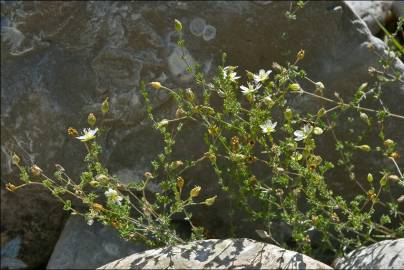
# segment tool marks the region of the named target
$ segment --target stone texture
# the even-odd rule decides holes
[[[386,55],[384,43],[372,36],[367,27],[343,1],[311,1],[297,13],[297,21],[287,21],[283,13],[289,9],[289,2],[275,1],[150,2],[63,1],[30,2],[26,1],[1,1],[1,66],[1,177],[2,185],[15,177],[15,170],[8,161],[12,152],[18,152],[26,163],[38,163],[46,172],[51,172],[54,163],[60,163],[75,179],[83,166],[79,159],[85,152],[85,148],[77,141],[68,138],[65,131],[70,125],[79,128],[86,127],[86,114],[97,110],[106,96],[110,96],[111,112],[107,117],[108,134],[101,142],[105,147],[104,160],[112,173],[121,176],[124,182],[134,181],[150,169],[150,162],[161,149],[161,138],[145,119],[145,105],[139,91],[140,79],[146,82],[158,80],[170,87],[187,87],[192,85],[178,56],[173,21],[176,17],[183,22],[188,58],[201,63],[204,72],[210,77],[220,61],[222,51],[228,52],[228,64],[255,71],[262,67],[268,69],[274,61],[282,64],[291,60],[300,49],[307,51],[302,66],[314,80],[321,80],[328,90],[324,95],[331,96],[335,89],[344,97],[349,97],[361,83],[369,80],[368,66],[378,66],[378,56],[366,48],[370,43],[379,55]],[[201,207],[195,208],[194,217],[217,237],[228,237],[230,223],[239,226],[235,232],[242,237],[256,237],[254,230],[250,229],[249,219],[241,212],[232,219],[227,218],[227,210],[235,205],[225,197],[220,195],[216,205],[208,209]],[[39,194],[29,193],[33,201],[28,200],[29,207],[18,209],[14,207],[29,196],[12,197],[5,207],[11,212],[24,213],[28,210],[41,221],[52,217],[53,231],[61,230],[63,216],[61,206],[57,215],[48,215],[53,203],[39,204],[33,199]],[[180,145],[175,151],[177,158],[197,158],[206,150],[200,132],[193,126],[187,124],[185,138],[177,138]],[[187,180],[186,192],[196,184],[202,186],[201,200],[219,192],[213,172],[202,166],[184,176]],[[383,100],[393,113],[404,114],[404,83],[385,83]],[[175,114],[175,105],[164,92],[151,92],[152,103],[159,118],[169,118]],[[341,173],[335,172],[329,179],[337,193],[348,194],[353,191],[350,180],[341,179]],[[404,124],[390,119],[386,124],[385,131],[395,142],[404,137]],[[23,227],[36,236],[22,214],[16,216],[16,225],[1,227],[4,233]],[[296,98],[291,104],[311,111],[322,105],[308,98]],[[372,168],[381,163],[392,166],[391,162],[363,157],[358,167]],[[38,245],[49,251],[57,237],[42,226],[44,233],[49,235],[47,241],[35,240]],[[318,148],[332,154],[333,143],[325,142]],[[37,256],[35,260],[47,261],[46,253]],[[395,67],[404,72],[403,63],[397,62]],[[404,145],[399,142],[398,151],[404,153]],[[28,256],[33,254],[30,249],[22,250]],[[393,192],[400,193],[402,189],[392,187]],[[401,158],[399,166],[404,164]]]
[[[40,269],[45,267],[47,261],[52,253],[53,247],[59,236],[64,220],[65,212],[59,210],[63,205],[59,203],[54,199],[50,198],[47,190],[38,186],[23,187],[17,192],[11,193],[2,189],[1,196],[1,269],[22,269],[25,267],[36,268]]]
[[[81,216],[70,216],[60,237],[57,243],[47,266],[47,269],[93,269],[113,260],[127,256],[132,253],[144,251],[146,246],[126,241],[121,238],[115,229],[96,222],[90,227]]]
[[[336,269],[404,269],[404,238],[394,240],[387,240],[376,243],[366,247],[361,247],[351,252],[343,258],[338,258],[333,264]]]
[[[107,264],[97,269],[332,269],[332,268],[305,255],[291,251],[283,249],[273,245],[257,242],[253,240],[244,238],[240,239],[233,239],[219,240],[215,239],[192,242],[187,244],[151,250],[146,251],[142,253],[134,254]]]
[[[364,20],[369,28],[373,34],[377,34],[381,30],[377,24],[376,20],[383,24],[385,23],[387,17],[390,16],[391,9],[394,1],[345,1],[352,9],[356,14]]]
[[[397,16],[395,17],[404,17],[404,1],[394,1],[392,5],[392,9],[393,13]]]

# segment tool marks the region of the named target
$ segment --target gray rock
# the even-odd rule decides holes
[[[351,252],[343,258],[338,258],[332,265],[337,269],[404,269],[404,238],[394,240],[387,240],[376,243],[366,247],[361,247]]]
[[[305,255],[291,251],[283,249],[273,245],[257,242],[253,240],[243,238],[241,239],[233,239],[219,240],[215,239],[192,242],[184,245],[180,245],[145,251],[146,252],[131,255],[109,263],[97,269],[332,269],[332,268]]]
[[[404,17],[404,1],[394,1],[392,5],[392,10],[394,14],[398,17]]]
[[[363,19],[373,34],[377,34],[381,30],[376,21],[377,20],[382,24],[384,24],[391,10],[394,1],[345,1],[359,17]]]
[[[386,56],[384,43],[372,36],[367,26],[343,1],[311,1],[297,13],[297,21],[287,21],[283,13],[289,9],[289,2],[275,1],[147,2],[66,1],[56,2],[2,1],[1,86],[1,180],[15,179],[15,170],[9,161],[11,154],[17,151],[25,162],[39,164],[42,169],[50,174],[54,163],[60,163],[76,180],[83,165],[79,159],[85,152],[83,145],[65,135],[67,127],[72,126],[80,129],[86,127],[86,115],[90,112],[99,112],[99,106],[106,96],[110,97],[111,111],[107,116],[108,136],[101,141],[104,147],[103,158],[111,172],[125,177],[125,182],[134,181],[150,169],[150,162],[161,149],[161,136],[151,128],[145,117],[145,105],[139,90],[140,79],[146,82],[158,80],[170,87],[187,87],[192,85],[178,56],[178,50],[173,23],[174,19],[180,19],[183,24],[188,58],[200,63],[209,78],[220,61],[222,50],[228,53],[228,64],[254,71],[264,68],[268,69],[274,61],[282,64],[292,59],[301,48],[307,52],[302,67],[316,80],[321,80],[328,90],[325,94],[330,95],[337,89],[343,98],[350,97],[358,86],[369,79],[368,66],[378,66],[379,57],[366,47],[370,44],[379,55]],[[8,233],[23,228],[31,231],[31,249],[21,249],[26,257],[33,256],[32,247],[45,246],[46,252],[54,245],[63,220],[61,206],[54,204],[49,195],[43,197],[47,203],[39,204],[35,199],[39,194],[28,193],[24,196],[16,195],[7,203],[10,213],[18,211],[13,207],[24,201],[30,207],[22,207],[15,217],[6,216],[6,220],[13,219],[15,225],[3,228]],[[219,196],[216,204],[208,209],[204,207],[196,208],[192,216],[217,237],[228,237],[230,223],[239,227],[235,234],[245,237],[256,237],[248,218],[241,212],[231,219],[226,211],[232,203],[224,196]],[[185,126],[186,138],[178,138],[179,145],[175,152],[177,157],[199,158],[206,150],[201,132],[191,124]],[[202,185],[201,199],[217,194],[219,190],[214,173],[202,165],[186,176],[186,192],[195,185]],[[394,113],[403,114],[404,85],[400,83],[385,83],[383,102]],[[173,117],[176,109],[174,102],[163,91],[150,93],[153,106],[160,119]],[[336,173],[331,175],[329,181],[339,194],[350,194],[352,183]],[[392,119],[385,127],[385,131],[395,142],[404,137],[404,125]],[[28,212],[39,220],[48,221],[52,226],[36,226],[48,238],[44,241],[37,237],[24,214]],[[300,97],[290,103],[307,110],[316,110],[321,104],[310,99]],[[357,167],[372,168],[384,161],[360,157]],[[321,149],[327,154],[335,146],[333,142],[323,144]],[[35,259],[45,262],[49,253],[35,255]],[[404,72],[403,63],[397,62],[395,67]],[[404,146],[401,142],[396,149],[404,153]],[[31,267],[38,267],[23,259]],[[402,191],[393,187],[393,193]],[[403,167],[403,160],[399,160],[399,166]]]
[[[26,267],[33,268],[43,268],[51,254],[62,228],[66,213],[59,210],[64,206],[54,199],[49,195],[47,190],[38,186],[23,187],[17,192],[12,193],[2,189],[1,193],[1,269],[22,269]]]
[[[86,223],[82,217],[78,216],[71,216],[68,220],[62,233],[55,247],[46,269],[93,269],[113,260],[123,257],[136,252],[140,252],[146,250],[145,246],[139,243],[124,241],[119,235],[115,229],[101,224],[97,222],[90,226]]]

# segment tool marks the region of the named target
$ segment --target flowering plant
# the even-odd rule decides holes
[[[398,208],[404,197],[391,194],[392,189],[404,190],[404,177],[397,163],[399,156],[395,142],[383,132],[383,121],[403,121],[403,116],[392,113],[384,107],[373,109],[362,106],[364,96],[380,101],[380,93],[372,94],[377,89],[381,90],[386,77],[391,78],[388,65],[376,72],[378,76],[373,86],[361,84],[351,101],[344,101],[337,92],[332,99],[328,93],[329,89],[321,82],[314,82],[298,65],[304,58],[304,50],[298,52],[293,62],[282,65],[273,62],[272,69],[260,69],[256,74],[248,70],[244,79],[236,66],[225,66],[226,55],[213,80],[208,81],[196,66],[187,69],[195,78],[195,89],[172,89],[159,82],[142,83],[141,88],[150,120],[163,137],[164,145],[163,151],[152,163],[153,171],[144,173],[144,178],[129,184],[122,184],[115,176],[111,175],[98,158],[101,151],[96,138],[103,135],[103,127],[96,127],[97,120],[94,113],[88,116],[89,127],[81,137],[75,128],[68,128],[68,134],[82,142],[88,151],[84,160],[88,166],[77,182],[69,177],[62,166],[57,165],[53,180],[36,165],[29,167],[23,166],[18,156],[13,155],[13,164],[18,166],[24,184],[17,187],[9,183],[7,187],[11,192],[25,185],[38,184],[45,186],[64,204],[64,209],[85,217],[90,226],[95,220],[115,227],[125,239],[143,240],[152,246],[177,243],[206,237],[203,228],[193,223],[192,213],[197,205],[208,207],[215,205],[218,195],[199,200],[204,191],[201,186],[195,186],[186,194],[183,189],[186,182],[183,172],[191,170],[203,162],[209,162],[223,193],[236,202],[234,206],[244,212],[256,228],[257,236],[273,243],[319,257],[319,253],[341,253],[361,244],[374,242],[380,239],[404,237],[403,212]],[[203,128],[207,151],[195,160],[175,160],[172,155],[176,140],[188,122],[196,123]],[[156,120],[149,97],[150,91],[165,91],[173,97],[178,107],[175,119]],[[344,169],[343,175],[362,191],[351,198],[347,198],[334,192],[327,180],[332,170]],[[375,171],[364,174],[356,171],[354,156],[374,155],[386,160],[395,166],[388,168],[380,168],[380,174],[374,176]],[[304,95],[321,101],[315,113],[305,112],[291,105],[290,100],[299,98]],[[192,232],[190,237],[179,236],[172,218],[179,215],[189,223]],[[352,124],[347,131],[351,137],[348,141],[340,139],[337,127],[348,115]],[[290,232],[286,240],[273,233],[276,222],[283,222]],[[316,146],[323,140],[331,140],[336,150],[331,153],[324,153]],[[377,132],[379,146],[371,146],[366,142],[372,132]],[[182,49],[185,43],[181,36],[182,26],[176,19],[175,28],[181,34],[178,44]],[[102,103],[101,112],[103,116],[109,112],[109,104],[107,99]],[[158,192],[149,192],[148,187],[151,182],[158,183]],[[364,123],[364,132],[355,130],[354,124]],[[73,201],[78,200],[85,207],[77,207]],[[229,220],[233,219],[234,211],[229,211]],[[213,100],[219,100],[219,106],[213,106]],[[309,87],[302,87],[303,83],[308,83]],[[337,161],[330,160],[337,155]]]

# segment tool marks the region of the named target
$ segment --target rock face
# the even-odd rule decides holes
[[[333,264],[336,269],[404,269],[404,238],[395,240],[388,240],[382,241],[366,247],[362,247],[355,250],[351,252],[346,256],[342,258],[337,259]]]
[[[214,239],[194,242],[185,245],[181,245],[151,250],[129,256],[107,264],[97,269],[333,269],[328,266],[305,255],[280,248],[273,245],[258,242],[248,239],[234,239],[218,240]]]
[[[140,81],[159,81],[170,87],[187,87],[192,85],[179,56],[173,24],[174,19],[182,20],[188,60],[199,62],[207,76],[212,75],[223,51],[229,55],[227,64],[254,71],[271,68],[272,62],[285,63],[293,58],[300,49],[307,51],[302,66],[314,80],[321,80],[329,91],[326,95],[338,90],[342,97],[350,96],[360,84],[369,80],[368,66],[378,66],[378,56],[367,48],[370,43],[379,55],[386,56],[384,44],[372,36],[368,28],[345,3],[338,1],[313,1],[297,12],[297,21],[287,21],[284,15],[290,4],[282,1],[265,1],[159,2],[155,1],[143,2],[70,1],[59,2],[1,1],[1,66],[1,178],[3,191],[5,182],[15,179],[15,170],[9,162],[12,152],[17,152],[29,164],[35,163],[50,174],[54,163],[59,163],[76,179],[83,165],[78,157],[84,156],[85,148],[78,141],[68,138],[66,130],[70,125],[80,129],[86,126],[86,115],[94,111],[99,118],[99,106],[106,96],[110,97],[111,111],[107,116],[108,136],[102,139],[104,160],[112,173],[121,177],[124,182],[135,181],[151,168],[150,162],[161,149],[161,136],[154,131],[145,119],[145,105],[139,90]],[[13,196],[2,207],[10,209],[8,213],[18,212],[18,222],[2,226],[1,230],[14,239],[14,230],[26,229],[25,235],[33,235],[31,239],[45,250],[50,250],[57,238],[57,232],[62,229],[63,214],[61,207],[53,210],[54,203],[39,204],[27,197],[35,198],[38,194],[31,193],[26,196]],[[208,209],[197,208],[193,216],[218,237],[226,237],[231,219],[227,218],[227,210],[232,204],[224,197],[219,196],[218,203]],[[177,158],[197,158],[206,151],[202,135],[196,127],[185,126],[187,138],[179,138],[180,146],[176,151]],[[204,199],[218,193],[219,188],[212,171],[201,166],[185,177],[187,181],[186,191],[195,185],[202,185]],[[404,84],[386,82],[383,94],[384,102],[393,113],[403,114]],[[177,108],[164,92],[151,92],[151,98],[155,111],[161,118],[171,118]],[[36,217],[40,220],[51,218],[52,229],[46,231],[48,226],[38,226],[49,237],[45,242],[38,237],[26,216]],[[391,120],[384,129],[395,142],[404,137],[404,125]],[[249,220],[241,213],[233,218],[240,224],[237,234],[244,237],[257,237],[248,224]],[[351,184],[337,174],[330,176],[330,183],[334,183],[340,193],[351,189]],[[291,102],[310,109],[321,105],[309,99]],[[33,244],[21,251],[28,257],[41,249]],[[360,167],[374,168],[373,159],[361,159]],[[49,253],[43,252],[34,259],[43,262],[47,260]],[[404,72],[403,64],[397,62],[395,67]],[[404,153],[404,144],[399,144],[397,150]],[[10,215],[2,213],[3,220],[11,219]],[[39,265],[24,260],[31,268]],[[21,203],[30,207],[14,208]],[[51,202],[51,196],[45,195],[47,202]],[[22,244],[25,236],[21,235]]]
[[[49,196],[48,191],[37,186],[23,187],[17,192],[11,193],[5,190],[1,189],[1,269],[21,269],[28,267],[43,269],[52,252],[54,244],[57,240],[64,222],[66,213],[60,210],[62,206],[59,202]]]
[[[394,1],[345,1],[353,10],[356,14],[364,20],[371,31],[371,32],[375,34],[381,30],[377,24],[376,20],[383,24],[388,16],[391,16],[390,12]]]
[[[119,235],[116,230],[96,222],[90,226],[86,223],[82,217],[78,216],[70,216],[60,237],[57,243],[47,266],[47,269],[93,269],[113,260],[123,257],[136,252],[140,252],[146,249],[144,245],[125,241]]]

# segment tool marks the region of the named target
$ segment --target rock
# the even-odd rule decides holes
[[[332,268],[305,255],[280,248],[274,245],[267,244],[244,238],[239,239],[231,239],[221,240],[213,239],[201,241],[197,241],[186,244],[150,250],[140,253],[134,254],[107,264],[97,269],[253,269],[332,269]]]
[[[97,222],[90,226],[85,222],[84,218],[77,216],[70,216],[60,237],[57,243],[47,266],[47,269],[93,269],[113,260],[123,257],[136,252],[140,252],[146,250],[145,246],[139,243],[124,241],[119,235],[115,229],[101,224]]]
[[[81,143],[68,137],[65,130],[71,125],[79,129],[86,127],[87,113],[94,112],[100,116],[99,107],[106,96],[110,97],[111,111],[107,116],[108,136],[102,139],[104,161],[112,174],[123,175],[125,181],[134,181],[151,169],[150,162],[161,150],[161,136],[150,127],[151,123],[145,119],[146,111],[144,102],[139,90],[139,81],[160,81],[170,87],[188,87],[192,85],[179,60],[173,21],[178,18],[183,23],[187,57],[200,63],[208,77],[212,75],[221,58],[221,52],[228,52],[228,64],[239,66],[240,72],[245,69],[256,71],[270,68],[273,62],[285,63],[293,58],[300,49],[307,51],[302,66],[313,79],[322,81],[328,90],[327,95],[338,89],[342,97],[351,97],[359,85],[369,80],[368,66],[378,67],[378,56],[366,47],[370,44],[379,55],[386,56],[384,43],[371,35],[363,21],[342,1],[309,1],[303,9],[298,10],[296,21],[287,21],[283,13],[289,9],[290,3],[279,1],[231,1],[191,2],[182,1],[164,2],[134,2],[78,1],[55,2],[1,1],[2,29],[1,54],[2,66],[1,79],[1,161],[1,179],[15,179],[15,170],[8,161],[13,152],[19,153],[25,162],[37,164],[51,176],[54,163],[60,163],[75,180],[84,166],[78,157],[84,156],[86,150]],[[236,212],[233,218],[228,218],[228,209],[235,204],[221,194],[213,207],[195,207],[192,216],[217,237],[229,237],[229,226],[236,225],[235,234],[244,237],[257,237],[251,226],[251,221],[242,211]],[[202,186],[201,200],[219,193],[219,186],[212,170],[204,165],[183,176],[186,181],[185,193],[196,184]],[[178,138],[179,145],[175,150],[176,157],[199,158],[206,150],[200,130],[191,125],[186,125],[184,138]],[[386,82],[382,100],[393,113],[403,114],[404,84]],[[60,206],[58,215],[50,216],[47,210],[52,204],[40,205],[26,197],[39,195],[31,193],[17,198],[21,201],[27,200],[28,207],[20,209],[20,213],[34,210],[38,220],[52,219],[53,230],[61,230],[62,211]],[[174,117],[176,108],[174,102],[162,91],[152,91],[150,95],[158,119]],[[329,181],[338,194],[350,194],[352,182],[341,178],[341,173],[330,174]],[[384,129],[395,142],[404,137],[404,125],[393,118]],[[309,98],[299,98],[290,103],[307,110],[317,109],[321,104]],[[373,168],[381,161],[368,158],[359,159],[358,168]],[[13,229],[30,227],[21,214]],[[335,143],[325,143],[321,149],[329,154]],[[396,68],[404,72],[402,63],[397,61]],[[404,152],[404,144],[398,144],[397,151]],[[18,204],[16,196],[7,205]],[[51,234],[47,241],[56,241],[57,237]],[[41,226],[42,233],[47,234],[48,227]],[[392,188],[393,192],[402,192],[399,188]],[[399,166],[404,166],[401,158]],[[45,243],[38,241],[39,247]]]
[[[44,268],[52,252],[54,245],[58,238],[65,218],[65,212],[59,210],[63,206],[50,196],[47,190],[38,186],[23,187],[17,192],[12,193],[1,189],[1,269],[22,269],[26,267],[39,269]]]
[[[393,13],[397,16],[395,17],[404,17],[404,2],[402,1],[394,1],[392,5],[392,9]]]
[[[404,269],[404,238],[394,240],[387,240],[376,243],[366,247],[361,247],[351,252],[343,258],[338,258],[333,264],[334,267],[338,269]]]
[[[381,29],[377,24],[376,20],[383,24],[385,23],[388,16],[391,16],[390,12],[394,1],[345,1],[359,17],[363,19],[373,34],[377,34]]]

